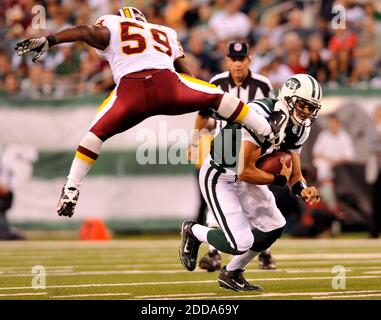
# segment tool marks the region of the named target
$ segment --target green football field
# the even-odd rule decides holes
[[[135,238],[102,242],[60,241],[0,242],[0,299],[136,299],[165,300],[188,299],[196,300],[211,299],[363,299],[381,299],[381,240],[359,239],[281,239],[273,247],[272,251],[278,266],[277,270],[269,271],[258,270],[257,258],[248,266],[244,276],[251,282],[263,286],[264,291],[260,293],[240,293],[219,288],[217,281],[217,273],[208,273],[198,269],[193,272],[186,271],[179,262],[178,255],[179,238],[171,236],[167,238],[161,236],[156,239]],[[226,263],[230,257],[225,254],[222,261]],[[206,251],[206,246],[201,246],[200,255]]]

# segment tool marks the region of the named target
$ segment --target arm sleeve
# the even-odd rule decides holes
[[[176,59],[185,57],[184,49],[183,48],[179,40],[178,39],[176,31],[170,28],[166,27],[166,30],[170,36],[170,41],[171,47],[173,51],[173,60],[177,60]]]

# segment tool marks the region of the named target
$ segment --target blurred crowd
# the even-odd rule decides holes
[[[140,8],[145,14],[149,22],[167,25],[175,29],[186,51],[188,62],[195,76],[208,81],[214,74],[224,71],[224,58],[229,40],[246,40],[250,43],[252,60],[251,69],[268,77],[276,90],[291,74],[304,72],[316,77],[325,87],[334,88],[346,86],[354,88],[381,88],[381,2],[366,0],[310,0],[300,1],[254,0],[249,1],[235,0],[152,0],[132,1],[110,0],[1,0],[0,5],[0,91],[7,95],[25,98],[61,97],[73,95],[87,95],[107,91],[114,86],[110,67],[93,49],[79,43],[56,46],[44,55],[40,63],[33,64],[30,56],[22,58],[14,54],[13,48],[17,42],[24,38],[48,35],[73,25],[92,24],[102,15],[117,12],[120,7],[130,5]],[[41,7],[46,13],[46,21],[40,20]],[[340,17],[340,8],[346,11]]]

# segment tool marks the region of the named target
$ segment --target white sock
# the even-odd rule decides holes
[[[261,135],[265,136],[269,135],[272,131],[270,124],[268,122],[265,117],[257,113],[250,109],[245,118],[243,119],[242,123],[254,131]]]
[[[91,132],[88,132],[85,136],[81,141],[78,148],[71,166],[67,182],[65,188],[73,187],[78,189],[81,185],[82,181],[92,167],[101,151],[103,141]]]
[[[74,187],[74,188],[79,189],[79,188],[82,183],[82,181],[89,171],[91,169],[92,165],[76,157],[75,157],[72,163],[71,168],[69,174],[67,178],[67,183],[65,184],[65,188]]]
[[[239,255],[235,255],[233,258],[226,267],[227,272],[228,271],[231,271],[239,269],[244,269],[244,268],[253,258],[259,254],[259,252],[249,250],[244,253],[245,254]]]
[[[209,243],[207,241],[207,233],[211,230],[212,230],[211,228],[198,224],[194,224],[191,229],[196,238],[201,242],[205,243]]]

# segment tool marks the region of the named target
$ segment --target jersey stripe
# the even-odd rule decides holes
[[[110,93],[98,108],[97,110],[97,114],[98,113],[105,107],[112,97],[115,91],[115,89],[110,92]]]
[[[207,171],[206,175],[205,176],[204,182],[204,186],[207,198],[208,199],[206,199],[209,204],[209,208],[210,207],[212,212],[215,217],[215,218],[218,223],[218,219],[211,201],[211,198],[209,192],[208,185],[209,177],[212,171],[213,171],[213,167],[210,166]]]
[[[213,88],[217,88],[217,86],[208,82],[191,77],[185,74],[178,74],[184,79],[194,83],[202,85]]]
[[[263,103],[259,101],[251,101],[261,107],[268,115],[271,115],[271,112],[269,108]]]
[[[220,221],[222,222],[222,226],[225,231],[230,239],[230,241],[233,246],[234,251],[235,250],[239,250],[238,249],[236,242],[232,233],[227,223],[226,218],[222,210],[218,200],[216,190],[216,186],[218,182],[218,179],[222,172],[217,171],[213,177],[211,186],[212,190],[212,196],[215,202],[216,207],[218,213],[220,217]]]

